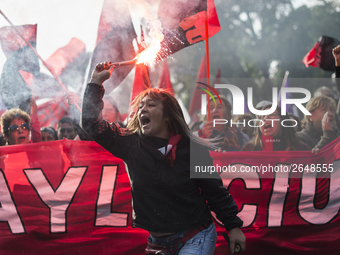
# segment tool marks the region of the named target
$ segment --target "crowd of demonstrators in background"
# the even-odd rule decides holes
[[[254,139],[243,146],[242,151],[282,151],[305,150],[311,150],[308,146],[298,141],[294,127],[283,127],[280,122],[285,121],[285,126],[293,126],[293,121],[291,121],[291,124],[288,123],[290,119],[289,115],[281,115],[281,108],[277,107],[275,111],[268,115],[264,115],[260,117],[264,124],[259,127],[256,127],[255,132]],[[269,109],[273,106],[271,104],[262,108],[261,110],[265,110]],[[274,120],[280,120],[278,121],[272,121]]]
[[[301,132],[296,132],[299,139],[310,147],[315,152],[317,152],[326,145],[335,139],[339,136],[338,131],[338,127],[336,115],[335,111],[336,107],[334,99],[327,96],[318,96],[310,99],[305,108],[312,114],[310,115],[306,115],[302,121],[304,123],[304,127]]]
[[[118,158],[122,158],[126,164],[130,178],[134,213],[133,217],[134,225],[147,230],[150,234],[145,254],[213,254],[217,236],[214,224],[211,220],[210,209],[214,211],[229,232],[231,254],[234,253],[235,242],[240,244],[242,250],[245,250],[245,237],[240,229],[242,222],[237,216],[238,210],[237,205],[224,187],[219,175],[214,178],[190,178],[190,171],[192,166],[190,162],[190,154],[195,155],[198,165],[212,165],[212,159],[209,154],[208,148],[202,146],[212,144],[206,140],[193,136],[185,122],[182,111],[176,99],[169,93],[164,90],[151,89],[141,92],[135,99],[134,109],[138,109],[126,129],[114,123],[110,123],[102,118],[103,98],[105,91],[102,83],[110,77],[113,67],[110,68],[110,63],[105,62],[97,65],[93,71],[91,81],[87,86],[84,95],[82,113],[82,123],[84,130],[96,139],[94,140]],[[198,243],[194,240],[203,240]],[[151,253],[152,249],[156,253]]]
[[[42,127],[40,130],[42,137],[42,141],[45,142],[51,141],[58,140],[58,138],[56,130],[51,126],[49,127]]]
[[[318,114],[322,107],[315,107],[315,100],[321,96],[326,96],[332,98],[337,101],[334,92],[326,86],[322,86],[314,92],[314,97],[309,101],[314,101],[308,104],[309,109],[313,109],[313,113],[311,117],[305,116],[302,122],[297,116],[290,114],[290,118],[295,120],[297,123],[295,130],[298,134],[299,139],[311,146],[316,150],[321,148],[337,137],[337,130],[335,130],[335,122],[333,126],[333,117],[338,123],[340,116],[340,102],[338,102],[336,111],[334,113],[333,105],[328,113],[327,119],[329,123],[325,126],[326,130],[322,130],[322,134],[320,137],[322,126],[322,120]],[[255,133],[255,129],[248,125],[233,125],[235,126],[217,124],[213,128],[213,121],[208,121],[206,120],[188,124],[192,132],[197,131],[198,135],[203,138],[212,138],[221,137],[220,149],[227,151],[240,150],[243,145],[253,139]],[[68,116],[62,118],[58,123],[57,132],[58,139],[73,139],[77,136],[77,132],[84,134],[78,124],[79,120],[79,110],[72,107],[73,111],[78,113],[73,118]],[[33,142],[46,141],[55,140],[55,134],[52,127],[41,129],[41,135],[38,131],[40,126],[36,112],[36,105],[34,99],[31,99],[30,126],[31,137]],[[104,106],[102,113],[104,119],[111,123],[112,122],[117,123],[124,128],[124,123],[119,122],[119,118],[120,114],[117,105],[111,96],[105,96],[103,100]],[[231,105],[222,95],[223,105],[221,106],[218,99],[216,107],[210,100],[212,119],[220,118],[220,119],[232,120],[231,109]],[[335,70],[338,89],[340,92],[340,45],[334,48],[332,52],[335,60]],[[232,119],[234,123],[248,121],[254,118],[249,114],[236,116]],[[80,102],[78,96],[72,95],[67,96],[70,107],[75,101]],[[7,139],[3,133],[0,138],[0,145],[6,144]],[[91,140],[86,134],[82,136],[83,140]],[[261,108],[270,101],[260,101],[265,104],[255,108]],[[241,136],[239,131],[242,131],[243,137]],[[318,116],[316,120],[314,116]],[[318,140],[317,144],[314,143]]]
[[[75,125],[75,122],[73,118],[68,116],[65,116],[58,121],[57,128],[57,135],[59,140],[65,139],[72,140],[77,136],[77,132],[74,123]]]
[[[211,98],[210,103],[210,116],[212,120],[205,120],[200,126],[197,133],[200,138],[211,139],[219,139],[217,146],[219,151],[239,151],[246,142],[245,134],[235,125],[231,125],[232,115],[231,111],[232,107],[225,96],[220,96],[222,103],[216,98],[216,104]],[[218,119],[227,122],[227,124],[214,124],[214,120]]]

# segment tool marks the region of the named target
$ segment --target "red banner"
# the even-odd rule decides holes
[[[124,163],[94,142],[63,140],[36,144],[4,146],[0,150],[0,254],[43,254],[143,254],[148,234],[147,231],[132,227],[130,186]],[[220,170],[225,185],[229,189],[240,209],[240,216],[244,222],[243,230],[247,238],[247,251],[243,254],[336,254],[339,248],[336,234],[339,230],[340,186],[340,172],[339,168],[340,146],[337,139],[316,155],[306,152],[245,152],[211,153],[215,160],[215,170]],[[215,254],[228,254],[227,242],[220,236],[223,229],[217,225],[218,237]]]

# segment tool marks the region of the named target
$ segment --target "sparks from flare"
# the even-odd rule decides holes
[[[151,45],[146,49],[140,53],[135,57],[136,61],[136,64],[145,64],[145,65],[154,60],[157,56],[157,55],[161,48],[160,42],[158,41]]]
[[[124,61],[110,64],[110,66],[115,66],[115,68],[121,67],[129,65],[140,64],[148,65],[151,61],[155,61],[157,55],[161,49],[161,46],[160,41],[157,41],[152,44],[146,49],[140,53],[133,59],[128,61]]]

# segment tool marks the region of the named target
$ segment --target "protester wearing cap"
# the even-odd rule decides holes
[[[6,140],[8,145],[22,144],[26,144],[30,143],[30,123],[31,119],[29,115],[25,112],[17,108],[13,108],[3,113],[1,117],[1,127],[3,135]]]

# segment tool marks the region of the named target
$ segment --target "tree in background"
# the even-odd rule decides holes
[[[219,1],[215,1],[221,27],[221,31],[209,40],[210,52],[210,70],[211,76],[216,73],[218,68],[221,68],[222,77],[221,83],[232,83],[235,78],[255,78],[250,82],[239,85],[246,96],[246,87],[254,86],[254,104],[261,100],[271,97],[271,88],[275,86],[280,87],[286,70],[290,71],[290,78],[329,78],[332,74],[317,68],[306,68],[302,62],[303,57],[313,46],[320,36],[325,35],[340,39],[340,6],[336,0],[326,1],[321,1],[321,4],[309,7],[303,5],[295,10],[290,0],[263,0],[259,1],[239,0]],[[205,46],[202,42],[174,54],[174,60],[169,62],[170,68],[174,70],[175,76],[174,86],[177,93],[181,94],[182,99],[188,106],[191,92],[195,82],[200,60],[205,52]],[[311,80],[306,86],[312,93],[320,84]],[[275,77],[279,80],[265,79]]]

